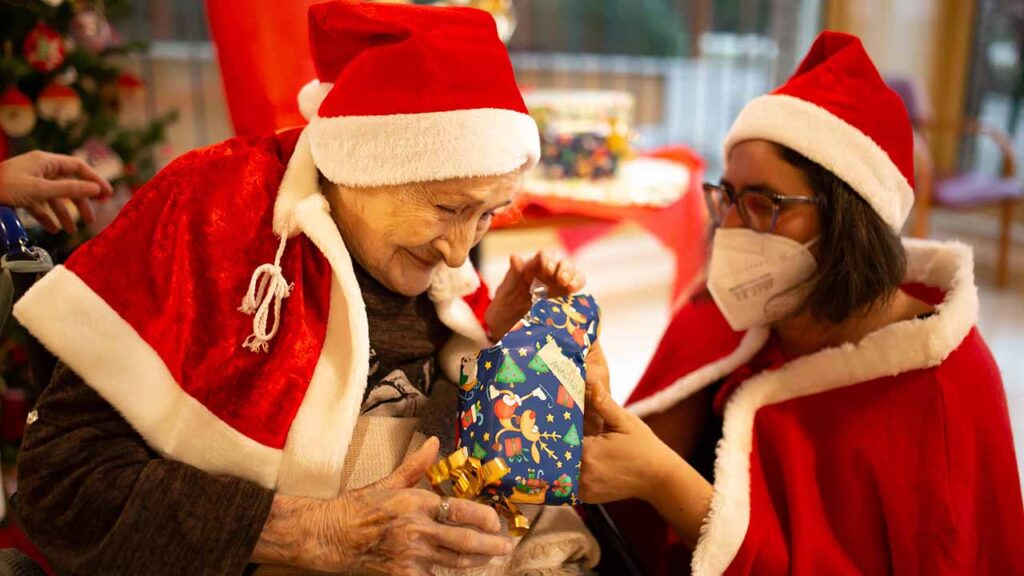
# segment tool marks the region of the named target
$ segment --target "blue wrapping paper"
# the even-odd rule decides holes
[[[576,504],[582,451],[586,353],[598,335],[599,309],[590,295],[577,295],[536,301],[526,316],[494,346],[463,360],[460,387],[458,430],[458,447],[467,447],[469,455],[485,462],[502,457],[511,470],[498,485],[485,488],[486,493],[503,495],[513,502],[535,504]]]

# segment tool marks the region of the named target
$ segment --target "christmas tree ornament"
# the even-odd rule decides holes
[[[31,100],[13,85],[0,94],[0,128],[7,136],[15,138],[30,134],[36,123],[36,115]]]
[[[74,84],[79,78],[78,70],[73,66],[67,66],[67,67],[55,75],[54,80],[58,83],[67,86]]]
[[[117,79],[117,84],[119,92],[122,98],[129,97],[136,94],[140,94],[144,92],[144,84],[138,76],[128,72],[122,72]]]
[[[116,180],[125,174],[125,168],[122,159],[102,140],[98,138],[89,138],[83,145],[74,151],[73,155],[81,159],[91,166],[100,176],[109,181]]]
[[[111,45],[112,37],[112,30],[110,25],[103,13],[92,8],[86,8],[76,13],[73,17],[70,24],[70,33],[72,38],[85,50],[96,55],[103,51]]]
[[[82,102],[77,92],[69,87],[52,81],[40,94],[35,103],[40,117],[53,122],[63,127],[70,124],[82,116]]]
[[[146,105],[146,93],[144,84],[137,76],[131,73],[126,72],[119,75],[116,83],[117,87],[117,107],[119,123],[124,127],[133,128],[141,127],[147,122]]]
[[[40,72],[50,72],[56,69],[64,62],[66,51],[65,41],[56,30],[46,24],[38,23],[27,35],[23,44],[23,53],[26,61],[32,68]]]
[[[440,5],[470,7],[489,12],[495,21],[498,35],[502,42],[508,42],[515,30],[517,23],[517,17],[515,8],[511,0],[448,0],[439,3]]]
[[[89,76],[85,76],[79,79],[78,85],[82,92],[86,94],[95,94],[99,88],[97,81],[93,77]],[[65,83],[66,86],[70,84]]]

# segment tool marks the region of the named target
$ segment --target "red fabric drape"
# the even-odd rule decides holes
[[[296,98],[300,87],[316,77],[309,54],[307,15],[308,7],[319,0],[250,0],[241,4],[232,0],[207,0],[206,6],[211,36],[216,47],[223,85],[232,122],[237,135],[259,134],[306,123],[299,112]]]

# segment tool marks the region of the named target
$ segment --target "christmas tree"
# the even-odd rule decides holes
[[[4,22],[0,37],[3,52],[0,67],[0,147],[8,157],[35,149],[81,156],[116,186],[124,185],[133,191],[154,174],[157,168],[155,147],[164,140],[166,126],[176,117],[174,112],[152,119],[146,119],[144,87],[140,79],[120,67],[126,58],[147,49],[144,43],[124,42],[108,18],[126,14],[133,4],[128,0],[21,0],[0,2],[0,21]]]
[[[497,382],[507,384],[512,384],[524,382],[527,378],[523,372],[510,356],[506,353],[502,364],[495,378]]]
[[[528,365],[528,367],[538,374],[544,374],[550,372],[550,369],[546,363],[540,355],[541,354],[536,354]]]
[[[567,431],[562,440],[567,444],[571,446],[579,446],[581,443],[580,439],[579,434],[574,424],[573,423],[568,431]]]
[[[478,442],[474,442],[472,454],[473,457],[483,461],[489,454]]]
[[[156,147],[164,141],[166,126],[176,117],[174,112],[147,120],[143,81],[122,68],[129,58],[147,49],[145,43],[125,42],[107,17],[126,16],[133,6],[130,0],[7,0],[0,2],[0,119],[0,157],[9,157],[36,149],[80,156],[115,186],[115,198],[124,198],[150,178],[157,169]],[[14,322],[7,322],[0,338],[0,389],[27,386],[26,333]],[[73,238],[64,233],[53,235],[29,227],[33,243],[48,251],[56,263],[62,262],[91,232],[83,227]]]

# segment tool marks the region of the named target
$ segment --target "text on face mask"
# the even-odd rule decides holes
[[[766,274],[746,281],[730,288],[730,292],[737,301],[744,301],[751,298],[754,298],[764,293],[771,291],[774,283],[774,278],[772,274]]]

